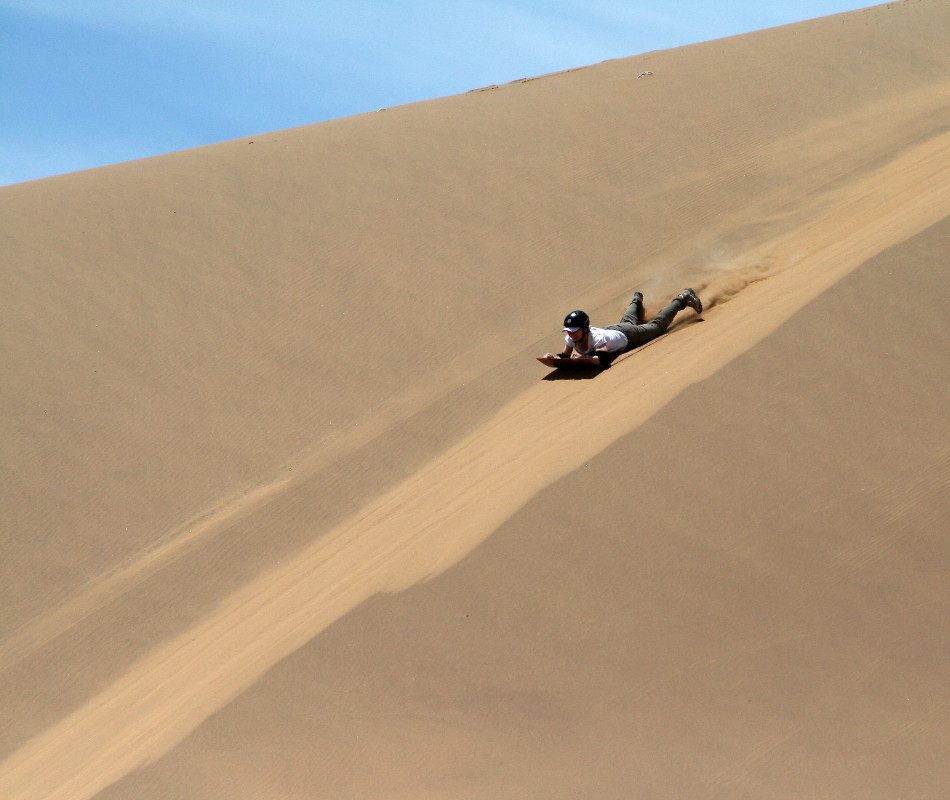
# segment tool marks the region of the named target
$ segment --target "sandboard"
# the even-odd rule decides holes
[[[577,359],[570,358],[548,357],[543,356],[536,359],[546,366],[559,369],[572,370],[590,370],[599,368],[590,364],[581,362]]]

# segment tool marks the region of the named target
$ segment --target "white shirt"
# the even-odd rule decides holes
[[[589,357],[596,355],[596,351],[615,352],[625,349],[629,343],[625,334],[619,330],[590,327],[587,339],[589,347],[585,350],[581,350],[579,345],[571,340],[569,336],[565,335],[566,344],[572,346],[579,355]]]

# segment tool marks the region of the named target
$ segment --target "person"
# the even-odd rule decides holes
[[[603,328],[591,326],[588,314],[580,310],[571,311],[564,319],[565,345],[564,351],[556,355],[548,353],[541,360],[555,364],[557,359],[572,359],[572,366],[586,366],[607,368],[617,356],[662,335],[679,312],[687,308],[693,308],[698,315],[702,313],[702,302],[692,288],[686,288],[661,310],[651,322],[643,324],[643,294],[636,291],[620,322]]]

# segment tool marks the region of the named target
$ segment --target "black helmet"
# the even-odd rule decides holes
[[[569,313],[564,320],[564,330],[570,330],[585,329],[589,327],[590,322],[588,314],[580,310],[576,310]]]

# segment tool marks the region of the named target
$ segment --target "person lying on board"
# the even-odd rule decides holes
[[[620,322],[601,328],[591,326],[588,314],[580,310],[571,311],[564,320],[565,344],[564,351],[556,355],[549,353],[537,359],[549,366],[566,366],[564,359],[570,359],[570,366],[607,368],[616,357],[663,334],[678,313],[688,307],[702,314],[702,301],[691,288],[686,288],[661,310],[651,322],[643,324],[643,294],[636,291]]]

